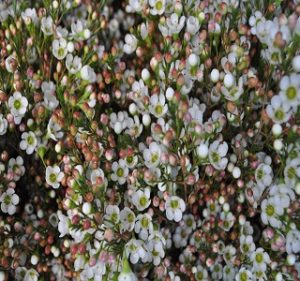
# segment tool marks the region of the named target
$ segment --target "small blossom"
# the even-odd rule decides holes
[[[177,222],[179,222],[182,218],[182,214],[185,210],[186,207],[184,202],[180,197],[176,196],[171,196],[166,200],[165,207],[166,211],[166,215],[169,220],[173,220]]]
[[[61,172],[59,167],[57,165],[53,166],[54,167],[48,166],[46,169],[46,182],[51,186],[56,189],[59,188],[61,182],[64,176],[63,172]]]
[[[36,137],[34,133],[30,131],[31,132],[24,132],[21,137],[22,137],[22,141],[20,143],[20,147],[22,150],[26,150],[26,152],[28,155],[32,154],[37,146],[38,142]]]
[[[8,188],[6,192],[2,193],[1,198],[0,196],[1,208],[2,212],[7,213],[10,215],[13,215],[16,211],[16,206],[19,202],[19,197],[16,193],[15,195],[15,190],[11,188]]]

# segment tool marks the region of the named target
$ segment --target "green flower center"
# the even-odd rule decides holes
[[[157,105],[156,105],[155,109],[155,113],[158,115],[162,114],[163,110],[163,107],[159,104]]]
[[[198,272],[197,274],[197,278],[198,280],[202,280],[203,278],[203,273],[202,272]]]
[[[114,223],[116,223],[118,219],[118,217],[117,213],[112,213],[111,216],[111,221]]]
[[[133,162],[133,157],[131,156],[129,156],[126,158],[127,162],[128,164],[129,162],[129,164]]]
[[[296,171],[294,167],[290,167],[288,170],[287,175],[289,179],[291,179],[295,178],[296,174]]]
[[[147,218],[145,217],[143,217],[141,221],[141,226],[142,224],[143,228],[147,228],[149,224],[149,222]]]
[[[248,280],[248,276],[246,272],[242,272],[240,275],[240,280],[243,281],[247,281]]]
[[[52,183],[56,182],[57,178],[57,175],[55,173],[51,173],[49,177],[51,183],[52,181]]]
[[[179,203],[178,200],[171,200],[170,205],[172,209],[177,209],[179,207]]]
[[[274,215],[275,213],[275,209],[273,205],[268,205],[266,208],[266,214],[270,217]]]
[[[158,160],[158,154],[157,153],[153,153],[151,156],[151,162],[154,163]]]
[[[129,213],[127,217],[127,219],[129,223],[133,223],[134,221],[134,215],[131,213]]]
[[[27,138],[27,142],[29,145],[33,145],[34,143],[34,139],[30,134]]]
[[[119,167],[117,170],[117,175],[118,177],[122,177],[124,174],[124,170],[123,169]]]
[[[142,196],[139,201],[140,205],[144,207],[145,205],[146,207],[147,202],[147,198],[144,196]]]
[[[64,48],[60,48],[59,47],[58,52],[59,57],[63,57],[65,53],[65,52]]]
[[[263,261],[263,254],[262,253],[258,253],[258,255],[257,253],[255,259],[257,263],[262,263]]]
[[[289,100],[294,100],[297,94],[297,89],[296,91],[295,87],[292,87],[292,86],[288,88],[286,92],[286,94]]]
[[[216,152],[212,152],[211,157],[213,162],[216,163],[220,161],[220,157],[218,153]]]
[[[15,99],[14,104],[15,109],[19,110],[21,107],[21,101],[20,100],[16,100]]]
[[[10,195],[6,195],[4,198],[3,203],[4,201],[5,205],[10,205],[11,203],[11,196]]]
[[[244,252],[248,252],[249,250],[249,246],[246,244],[245,243],[242,247],[242,248]]]
[[[277,109],[275,113],[275,118],[278,120],[283,120],[283,119],[285,115],[286,114],[282,111],[284,110],[278,109]]]
[[[162,1],[157,1],[155,5],[156,10],[158,10],[158,11],[162,9],[163,8],[163,4]]]
[[[264,176],[264,171],[261,169],[259,169],[257,173],[257,176],[260,181]]]

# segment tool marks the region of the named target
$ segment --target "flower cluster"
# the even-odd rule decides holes
[[[26,1],[0,0],[0,254],[0,281],[75,280],[89,281],[114,280],[208,281],[212,280],[237,281],[300,280],[300,0],[275,1],[195,0],[176,0]]]

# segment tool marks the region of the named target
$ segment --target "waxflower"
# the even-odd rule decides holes
[[[20,147],[22,150],[26,150],[27,155],[28,154],[32,154],[34,151],[38,143],[37,139],[34,133],[30,131],[31,132],[24,132],[22,135],[22,141],[20,143]]]
[[[170,196],[166,201],[165,203],[166,215],[169,220],[173,220],[177,222],[178,222],[182,219],[182,215],[186,208],[184,201],[179,197],[177,196]]]
[[[42,279],[69,281],[74,280],[206,280],[242,281],[253,280],[300,280],[300,231],[299,227],[300,165],[300,112],[299,1],[187,1],[173,0],[83,1],[8,1],[0,1],[0,39],[1,43],[0,68],[0,246],[1,261],[0,280],[35,281]]]
[[[53,34],[53,18],[52,20],[51,16],[46,17],[48,18],[44,17],[41,20],[41,28],[44,34],[49,36]]]
[[[56,189],[59,188],[60,184],[61,181],[64,176],[63,172],[61,172],[59,167],[56,165],[54,166],[48,166],[46,169],[46,182],[51,186]]]
[[[149,4],[151,8],[150,11],[151,14],[154,15],[161,15],[163,14],[165,10],[165,6],[166,4],[165,0],[149,0]]]
[[[127,34],[125,37],[125,43],[123,49],[126,54],[130,54],[134,52],[136,50],[137,46],[137,40],[135,36],[131,34]]]
[[[10,215],[13,215],[16,211],[16,206],[19,202],[19,197],[16,193],[15,195],[15,190],[11,188],[8,188],[6,192],[2,193],[0,198],[1,206],[1,211]]]
[[[14,92],[14,94],[10,97],[8,101],[8,105],[16,123],[19,124],[21,121],[26,112],[28,104],[28,101],[26,97],[22,96],[23,95],[19,92]]]
[[[67,49],[67,43],[66,39],[62,38],[57,39],[53,40],[52,45],[52,52],[55,57],[59,60],[61,60],[65,58],[67,54],[68,50]]]
[[[7,131],[8,123],[6,119],[4,118],[2,114],[0,114],[0,135],[4,135]]]
[[[129,170],[127,166],[126,167],[126,162],[122,159],[120,159],[119,162],[114,162],[112,166],[113,173],[111,176],[112,180],[117,182],[122,185],[123,184],[127,181],[126,180]]]
[[[168,109],[168,105],[166,104],[165,103],[165,96],[162,94],[158,95],[155,95],[151,96],[150,101],[150,111],[155,117],[159,118],[166,114]]]
[[[150,188],[145,188],[145,190],[138,190],[133,194],[132,199],[133,204],[134,204],[139,211],[142,211],[149,207],[150,203],[151,203],[150,198]]]
[[[228,162],[228,159],[226,158],[225,157],[227,153],[228,149],[228,146],[226,142],[221,143],[218,141],[214,141],[209,147],[208,156],[211,163],[217,170],[224,170]]]

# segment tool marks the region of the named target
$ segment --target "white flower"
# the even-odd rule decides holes
[[[16,70],[15,68],[17,64],[17,62],[16,58],[12,55],[8,56],[5,60],[5,67],[8,72],[12,73]]]
[[[292,230],[291,230],[287,233],[286,240],[286,250],[288,254],[295,253],[299,253],[300,251],[300,231],[296,229]]]
[[[160,145],[155,142],[153,142],[149,145],[149,149],[145,149],[143,152],[143,156],[145,161],[145,165],[150,168],[157,167],[160,163],[160,159],[162,150],[160,146]]]
[[[119,181],[117,182],[121,185],[125,183],[128,175],[129,170],[126,164],[125,160],[121,159],[120,158],[119,162],[114,162],[112,165],[112,169],[113,173],[111,175],[111,179],[114,181]]]
[[[39,275],[37,271],[32,268],[30,269],[26,272],[26,273],[23,281],[38,281],[38,279]]]
[[[6,119],[6,118],[3,117],[3,114],[0,114],[0,135],[3,135],[7,132],[8,122]]]
[[[186,209],[185,202],[180,197],[176,196],[171,196],[169,197],[168,197],[165,203],[166,215],[168,220],[173,220],[177,222],[179,222],[182,218],[182,214],[185,210]]]
[[[52,35],[53,33],[53,18],[52,20],[51,16],[46,17],[48,18],[44,17],[41,20],[41,28],[44,34],[47,35]]]
[[[106,208],[106,212],[104,216],[105,223],[108,227],[112,227],[118,223],[120,218],[120,211],[118,206],[116,205],[108,205]]]
[[[226,281],[233,281],[236,274],[236,269],[231,265],[225,265],[223,268],[223,280]]]
[[[300,158],[296,158],[288,162],[286,166],[285,165],[284,174],[285,182],[293,187],[294,187],[297,181],[299,181],[300,177]]]
[[[181,16],[180,19],[176,13],[173,13],[171,16],[166,19],[166,23],[168,27],[169,33],[169,35],[178,34],[179,34],[183,27],[184,27],[185,21],[185,16]]]
[[[131,12],[141,12],[146,5],[147,4],[147,0],[129,0],[129,1],[128,5],[129,4],[126,8],[126,11]]]
[[[14,181],[18,181],[25,173],[24,161],[22,157],[20,156],[19,155],[16,159],[12,158],[9,160],[8,165],[8,172],[12,172],[13,174],[13,179]]]
[[[152,259],[152,263],[156,266],[158,266],[160,263],[162,258],[164,258],[165,254],[163,247],[163,245],[161,241],[157,241],[156,239],[151,239],[147,244],[147,248],[151,255]]]
[[[132,264],[136,264],[137,263],[139,259],[143,259],[146,255],[146,251],[144,247],[142,246],[144,245],[141,240],[132,239],[125,245],[125,249],[126,255],[128,258],[130,255],[130,261]]]
[[[249,19],[249,23],[251,27],[251,33],[254,35],[256,35],[256,26],[260,20],[264,19],[262,13],[260,11],[256,11],[253,13],[252,14]]]
[[[182,248],[187,246],[187,244],[190,233],[189,229],[188,229],[183,225],[178,225],[180,226],[176,227],[175,233],[173,234],[173,238],[174,244],[176,248]]]
[[[220,214],[220,218],[222,222],[222,226],[221,226],[225,231],[229,231],[233,225],[235,221],[235,218],[231,212],[223,212]]]
[[[91,173],[90,178],[92,184],[95,185],[102,187],[104,187],[105,190],[106,188],[108,183],[107,179],[104,174],[103,170],[99,168],[96,168],[98,169],[94,169]]]
[[[60,131],[61,129],[61,128],[58,123],[54,122],[53,118],[51,117],[48,124],[47,129],[47,133],[48,137],[49,137],[55,141],[56,141],[61,138],[62,138],[64,133]]]
[[[130,118],[129,117],[127,121],[128,123],[127,125],[128,129],[124,132],[130,135],[132,137],[136,138],[140,136],[143,130],[143,126],[140,122],[140,120],[138,116],[136,115],[135,114],[134,119]],[[126,164],[127,162],[128,166],[134,166],[138,163],[135,163],[136,156],[132,157],[131,156],[127,159],[134,162],[130,163],[129,164],[126,158]]]
[[[224,250],[223,255],[223,257],[226,263],[229,264],[233,264],[236,257],[236,249],[235,247],[231,245],[227,245]]]
[[[244,78],[240,77],[237,84],[234,82],[234,78],[231,77],[234,77],[230,74],[226,74],[224,78],[224,81],[225,87],[223,86],[221,87],[221,91],[227,100],[233,101],[237,101],[243,93],[244,92],[243,85],[243,79]]]
[[[28,101],[26,97],[22,96],[20,92],[14,92],[13,96],[10,97],[8,101],[8,105],[10,109],[11,113],[14,117],[22,117],[25,115],[28,104]]]
[[[280,203],[280,199],[278,197],[274,196],[273,197],[263,200],[261,206],[262,211],[261,213],[261,217],[262,221],[265,225],[269,224],[274,227],[279,228],[282,224],[282,223],[278,216],[283,215],[284,211],[284,210]]]
[[[81,68],[80,73],[82,79],[89,82],[89,83],[93,83],[95,82],[97,77],[96,78],[96,74],[93,68],[88,65],[86,65]]]
[[[264,271],[266,270],[266,265],[270,263],[270,259],[269,255],[265,252],[263,248],[257,248],[255,252],[253,252],[251,256],[251,260],[253,263],[254,268],[257,269]]]
[[[34,133],[31,131],[29,132],[24,132],[21,137],[22,139],[20,143],[20,147],[22,150],[26,150],[26,152],[28,155],[32,154],[37,146],[38,142],[36,137]]]
[[[118,281],[138,281],[137,277],[135,275],[132,271],[129,264],[128,259],[123,257],[122,268],[122,270],[119,276],[118,277]]]
[[[280,124],[288,121],[291,116],[291,109],[290,105],[283,101],[281,97],[277,95],[274,95],[271,100],[271,104],[268,105],[266,109],[266,111],[269,117],[276,123],[280,123]]]
[[[256,168],[255,173],[255,178],[256,180],[259,185],[267,186],[271,185],[273,176],[273,172],[271,166],[267,165],[263,163],[262,163]]]
[[[168,110],[168,106],[169,105],[165,104],[165,96],[162,94],[156,95],[158,94],[155,94],[151,96],[150,100],[150,104],[149,109],[152,114],[157,118],[159,118],[166,114],[166,113]]]
[[[131,54],[132,53],[136,50],[138,41],[136,37],[134,35],[130,34],[126,34],[125,39],[125,43],[123,47],[123,51],[127,54]]]
[[[269,196],[275,196],[280,200],[280,204],[283,208],[287,208],[290,206],[290,202],[295,200],[295,195],[293,189],[292,191],[292,186],[285,184],[277,184],[279,185],[274,185],[270,187],[269,194]]]
[[[248,256],[253,252],[255,251],[255,245],[253,241],[253,236],[251,235],[246,235],[248,236],[242,235],[240,237],[240,249],[242,253],[248,255]]]
[[[134,228],[136,233],[138,233],[140,238],[143,240],[147,240],[147,239],[153,232],[153,227],[152,218],[149,214],[145,213],[146,214],[139,214],[136,219],[135,226]]]
[[[281,80],[279,86],[280,86],[280,90],[279,95],[283,101],[285,103],[295,108],[300,104],[300,75],[298,74],[293,73],[289,76],[284,76]]]
[[[56,165],[54,166],[48,166],[46,169],[46,182],[51,186],[56,189],[59,188],[60,184],[64,176],[64,173],[60,171],[60,168]]]
[[[194,229],[195,231],[196,226],[196,222],[194,216],[191,214],[185,214],[183,217],[184,226],[186,230],[188,233],[192,233],[193,231]]]
[[[229,159],[225,158],[228,150],[228,146],[226,142],[220,143],[220,141],[216,140],[210,145],[208,154],[210,163],[211,163],[214,168],[218,170],[223,170],[225,169]]]
[[[62,237],[68,234],[69,232],[69,227],[68,229],[69,223],[69,218],[63,214],[59,209],[57,212],[58,220],[59,218],[58,226],[59,227],[57,227],[60,234],[59,238],[60,237]]]
[[[85,27],[86,23],[87,22],[79,19],[76,19],[78,20],[72,22],[71,27],[71,33],[74,38],[79,40],[83,40],[88,39],[91,35],[91,34],[90,30]]]
[[[132,202],[136,207],[139,211],[142,211],[149,207],[149,206],[151,202],[150,195],[150,188],[146,188],[143,190],[138,190],[133,194],[132,198]]]
[[[59,60],[61,60],[65,58],[67,54],[68,50],[67,49],[67,43],[66,39],[62,38],[58,38],[60,39],[55,39],[52,43],[52,52],[55,57]]]
[[[57,107],[59,103],[57,99],[56,100],[55,91],[56,87],[54,83],[52,81],[46,82],[48,81],[43,81],[41,88],[44,94],[44,103],[45,107],[49,109],[49,110],[53,110]]]
[[[239,271],[237,275],[235,276],[235,280],[238,281],[251,281],[253,280],[253,276],[251,272],[245,268],[243,266]]]
[[[74,74],[80,71],[80,70],[82,66],[81,58],[77,56],[73,57],[73,55],[72,54],[68,54],[66,58],[66,68],[69,70],[70,74]]]
[[[194,275],[197,281],[206,281],[210,280],[208,278],[208,273],[206,269],[200,265],[199,265],[193,270],[194,274]]]
[[[19,197],[16,193],[15,195],[15,191],[13,188],[9,188],[5,191],[7,192],[2,193],[1,198],[0,196],[1,208],[2,212],[7,213],[10,215],[13,215],[16,211],[16,206],[19,202]]]
[[[37,26],[38,20],[37,14],[35,9],[28,8],[23,12],[22,11],[21,16],[25,23],[26,24],[30,24],[28,23],[33,22],[35,26],[36,24]]]
[[[198,18],[197,18],[193,16],[189,16],[186,23],[186,31],[193,35],[194,35],[198,32],[200,28],[200,24]]]
[[[149,0],[149,4],[151,8],[150,11],[151,14],[154,15],[161,15],[163,14],[165,10],[166,2],[165,0]]]
[[[120,217],[121,227],[120,225],[121,232],[127,231],[130,232],[134,229],[135,222],[136,218],[134,212],[127,207],[125,207],[120,213]]]
[[[293,67],[293,68],[296,72],[300,72],[300,55],[296,55],[293,59],[292,63]]]

